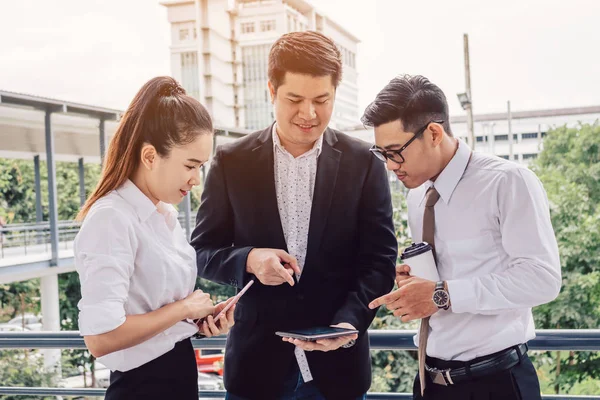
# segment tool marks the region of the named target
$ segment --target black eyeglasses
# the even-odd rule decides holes
[[[370,148],[370,150],[377,158],[383,162],[387,162],[388,159],[398,164],[401,164],[405,162],[405,160],[401,153],[415,140],[426,130],[431,123],[443,124],[446,121],[430,121],[424,126],[418,130],[410,140],[403,145],[400,149],[396,150],[386,150],[379,147],[375,145]]]

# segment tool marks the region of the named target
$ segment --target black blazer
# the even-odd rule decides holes
[[[355,346],[326,353],[317,351],[306,353],[315,384],[328,399],[345,399],[357,397],[369,389],[371,381],[371,366],[367,330],[375,315],[368,307],[369,302],[391,290],[394,282],[397,245],[394,232],[390,191],[384,164],[371,155],[368,144],[331,129],[326,129],[318,163],[309,230],[307,254],[301,279],[297,285],[264,286],[257,280],[237,305],[235,315],[236,322],[229,334],[226,348],[224,381],[227,391],[251,399],[269,400],[281,393],[283,381],[295,362],[294,347],[275,335],[276,331],[348,322],[360,330],[360,335]],[[196,250],[199,277],[241,288],[254,276],[246,272],[247,255],[252,248],[275,248],[287,250],[279,214],[275,188],[272,131],[270,127],[218,148],[208,172],[191,244]]]

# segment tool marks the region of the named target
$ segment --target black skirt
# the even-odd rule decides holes
[[[175,345],[173,349],[167,353],[137,368],[125,372],[113,371],[110,376],[110,384],[104,400],[123,400],[140,399],[149,400],[153,399],[160,400],[169,399],[188,400],[198,400],[198,374],[194,351],[190,339],[185,339]]]

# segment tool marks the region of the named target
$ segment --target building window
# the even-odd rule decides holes
[[[197,52],[186,52],[180,54],[181,68],[181,77],[182,75],[181,83],[184,88],[189,95],[199,100],[199,80],[198,61]]]
[[[272,107],[269,100],[268,91],[265,90],[268,80],[267,74],[268,70],[267,60],[270,49],[270,45],[256,45],[252,46],[242,46],[243,90],[243,106],[245,110],[245,127],[249,129],[260,129],[265,127],[272,123],[272,118],[270,114]]]
[[[537,137],[537,133],[523,133],[522,135],[522,139],[536,139]]]
[[[353,52],[346,48],[336,43],[336,46],[340,52],[343,64],[348,66],[352,68],[356,68],[355,59],[355,55]]]
[[[188,28],[184,28],[179,30],[179,40],[183,42],[186,41],[188,41],[190,38],[190,31]]]
[[[477,136],[476,138],[476,142],[488,142],[487,137],[481,136]]]
[[[495,135],[495,138],[494,136],[495,141],[508,141],[508,135]]]
[[[263,21],[260,21],[260,28],[261,32],[263,32],[274,31],[276,22],[275,20],[267,20]]]
[[[504,159],[507,160],[509,159],[509,156],[507,155],[499,155],[499,157]]]
[[[254,22],[248,22],[244,23],[241,23],[241,30],[242,34],[253,33],[255,32],[255,26]]]
[[[524,160],[529,159],[533,159],[537,158],[538,154],[534,153],[526,153],[522,155],[523,159]]]

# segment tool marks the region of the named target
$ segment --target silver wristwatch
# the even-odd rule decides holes
[[[450,302],[450,299],[448,291],[445,288],[443,280],[436,283],[432,299],[434,303],[439,309],[448,310]]]

